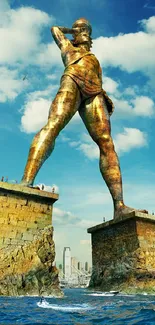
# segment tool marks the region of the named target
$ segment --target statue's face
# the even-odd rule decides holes
[[[82,27],[82,31],[78,32],[77,32],[73,35],[74,37],[75,44],[78,44],[76,45],[80,44],[87,43],[90,49],[91,45],[90,34],[88,28],[83,26],[79,26],[81,27],[80,28]]]

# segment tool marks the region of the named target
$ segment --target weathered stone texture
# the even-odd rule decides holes
[[[54,295],[61,296],[62,294],[59,289],[58,274],[56,267],[52,265],[55,257],[55,248],[53,238],[53,230],[52,226],[50,226],[38,232],[33,241],[22,246],[17,245],[15,249],[11,246],[1,248],[0,253],[1,257],[0,262],[0,295]]]
[[[53,204],[58,198],[57,194],[50,193],[29,188],[24,187],[19,185],[14,185],[6,183],[0,182],[0,242],[0,247],[6,246],[9,244],[13,245],[14,244],[16,245],[15,239],[19,242],[20,239],[23,243],[26,242],[32,241],[34,237],[38,232],[38,230],[43,229],[47,226],[52,224],[52,212]]]
[[[52,214],[53,203],[59,198],[57,194],[27,188],[19,185],[13,185],[0,182],[0,295],[23,295],[27,294],[32,295],[63,295],[59,287],[57,268],[52,265],[55,257],[55,247],[53,239]]]
[[[92,235],[92,247],[93,269],[90,285],[90,287],[97,288],[105,291],[114,290],[129,292],[141,292],[139,291],[155,292],[155,217],[147,215],[147,219],[143,213],[129,214],[126,219],[122,220],[108,222],[89,229],[88,230]]]

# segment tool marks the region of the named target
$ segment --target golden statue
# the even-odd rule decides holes
[[[71,29],[63,27],[52,27],[51,30],[53,37],[60,50],[65,69],[60,83],[60,87],[56,96],[51,105],[48,118],[48,122],[34,138],[30,148],[28,160],[25,169],[21,184],[25,186],[32,186],[36,175],[44,162],[50,155],[54,148],[55,140],[59,133],[71,119],[77,111],[78,111],[90,135],[100,148],[100,171],[108,187],[112,197],[114,205],[114,219],[135,210],[124,205],[122,189],[122,181],[119,163],[117,155],[114,149],[114,145],[111,137],[110,116],[114,110],[113,103],[102,88],[102,71],[99,63],[96,57],[90,50],[92,43],[91,35],[92,31],[90,23],[85,18],[79,18],[73,25]],[[73,35],[73,40],[71,41],[64,35],[68,33]],[[141,211],[146,213],[146,210]]]

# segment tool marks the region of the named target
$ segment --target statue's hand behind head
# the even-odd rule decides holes
[[[74,27],[76,28],[72,28],[72,29],[74,33],[74,34],[78,34],[84,32],[88,32],[88,31],[87,27]]]

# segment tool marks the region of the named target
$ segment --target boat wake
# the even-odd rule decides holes
[[[101,292],[103,293],[99,292],[93,293],[87,295],[94,296],[100,296],[98,297],[103,296],[114,296],[118,294],[120,292],[114,291],[110,292]]]
[[[38,307],[45,308],[50,308],[54,310],[66,312],[78,312],[92,309],[92,307],[90,305],[86,304],[82,304],[66,305],[62,305],[52,304],[48,303],[46,300],[42,302],[38,302],[37,305]]]

